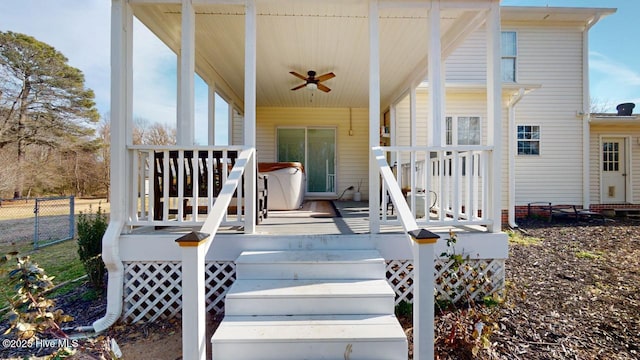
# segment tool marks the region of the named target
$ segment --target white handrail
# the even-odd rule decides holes
[[[255,167],[255,148],[249,148],[241,151],[218,196],[212,207],[210,212],[201,228],[202,233],[210,234],[210,238],[205,245],[204,253],[207,252],[212,242],[213,237],[218,230],[226,213],[227,209],[233,198],[233,195],[241,181],[244,172],[248,165]],[[255,181],[248,183],[255,184]]]
[[[183,353],[187,359],[204,359],[206,339],[205,268],[205,257],[222,222],[236,189],[240,192],[239,186],[242,182],[242,174],[247,170],[247,196],[251,197],[247,202],[255,198],[255,148],[249,148],[240,151],[239,155],[220,192],[199,232],[188,234],[176,240],[181,249],[182,269],[182,323]],[[245,220],[245,229],[255,224],[255,212],[250,204],[246,203],[247,213]]]
[[[379,171],[382,177],[384,186],[387,190],[394,205],[397,210],[398,216],[405,232],[409,232],[418,229],[418,226],[413,215],[402,194],[402,192],[386,160],[384,153],[380,147],[375,147],[371,149],[378,165]]]

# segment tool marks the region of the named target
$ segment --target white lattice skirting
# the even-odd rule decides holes
[[[180,316],[182,308],[181,295],[181,266],[179,262],[128,262],[124,264],[125,269],[123,319],[133,322],[149,322],[158,319]],[[468,260],[458,267],[451,261],[436,260],[435,265],[436,283],[435,281],[436,299],[455,302],[465,296],[478,298],[502,291],[504,287],[505,263],[503,259],[495,260]],[[224,296],[235,280],[235,262],[208,262],[206,266],[207,298],[207,312],[224,313]],[[387,262],[387,279],[396,292],[396,305],[402,301],[412,303],[413,279],[413,268],[411,260],[393,260]]]
[[[454,303],[463,298],[472,299],[478,299],[504,290],[505,272],[505,261],[501,259],[474,259],[465,260],[463,264],[456,267],[454,261],[437,259],[435,263],[435,285],[436,299]],[[393,260],[387,262],[387,278],[396,293],[396,304],[405,301],[411,303],[413,298],[413,266],[411,260]]]
[[[182,292],[181,283],[181,262],[129,262],[124,264],[125,269],[123,318],[131,322],[148,321],[153,321],[160,318],[170,318],[181,314],[182,307],[181,296]],[[218,313],[224,313],[224,299],[227,292],[235,280],[235,262],[207,262],[205,277],[206,281],[207,311]]]

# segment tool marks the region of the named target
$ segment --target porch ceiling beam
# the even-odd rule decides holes
[[[443,36],[442,41],[442,59],[446,60],[457,47],[461,45],[464,40],[472,33],[480,27],[486,21],[487,11],[468,11],[458,18],[455,22]]]

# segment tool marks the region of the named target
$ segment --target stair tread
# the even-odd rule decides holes
[[[307,251],[275,250],[273,251],[245,251],[237,258],[236,263],[240,264],[247,263],[314,263],[327,262],[336,263],[367,262],[376,262],[385,261],[377,250],[317,250]]]
[[[212,342],[271,342],[312,341],[316,342],[331,341],[370,341],[374,342],[387,341],[406,341],[405,333],[394,315],[315,315],[311,316],[225,316],[212,338]]]
[[[346,297],[395,296],[395,292],[389,285],[387,281],[382,279],[364,280],[354,280],[347,279],[343,280],[237,280],[226,295],[228,299],[243,297],[260,297],[264,296],[275,297]]]

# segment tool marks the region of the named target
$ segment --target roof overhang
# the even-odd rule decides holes
[[[257,106],[282,107],[353,107],[366,108],[369,104],[369,70],[368,1],[360,0],[298,1],[288,0],[256,1],[257,19],[257,64],[256,75]],[[241,110],[244,99],[244,6],[240,3],[228,5],[219,4],[215,1],[193,1],[195,13],[196,71],[208,84],[215,84],[215,90]],[[379,8],[381,106],[387,106],[412,84],[418,83],[423,79],[428,53],[428,8],[420,1],[387,1]],[[176,54],[180,52],[181,30],[181,4],[176,0],[130,0],[136,17]],[[441,11],[442,48],[451,51],[472,31],[483,23],[490,0],[441,2],[441,6],[456,4]],[[502,7],[503,21],[566,21],[587,24],[597,16],[613,13],[613,9]],[[321,74],[334,71],[336,77],[323,83],[333,90],[329,93],[289,90],[301,84],[301,80],[289,74],[291,70],[305,75],[309,69]],[[483,91],[474,88],[477,84],[459,85],[458,91]],[[504,85],[507,92],[510,85]]]
[[[611,14],[615,13],[617,9],[613,8],[587,8],[565,7],[530,7],[508,6],[502,6],[501,11],[502,23],[517,22],[522,22],[545,23],[551,24],[553,23],[580,24],[584,26],[593,26],[594,22]]]
[[[614,114],[592,113],[590,117],[590,124],[595,125],[610,125],[614,126],[619,125],[640,125],[640,115],[621,116]]]

